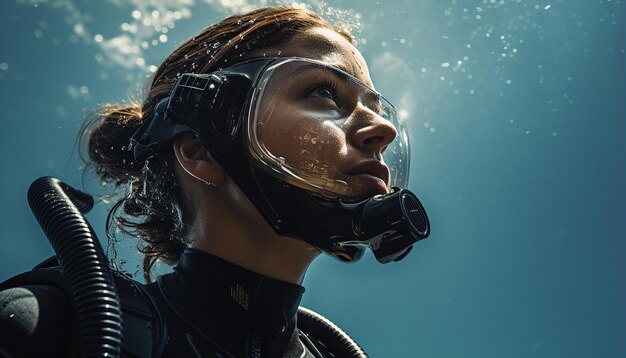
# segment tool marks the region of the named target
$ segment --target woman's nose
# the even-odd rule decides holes
[[[379,157],[383,150],[394,140],[397,135],[397,131],[391,122],[369,108],[361,104],[359,104],[353,113],[348,130],[348,136],[353,145],[372,153]]]

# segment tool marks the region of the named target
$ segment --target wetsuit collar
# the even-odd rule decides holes
[[[176,307],[178,313],[196,329],[208,336],[216,337],[218,342],[226,342],[226,350],[237,349],[237,347],[246,346],[251,334],[262,337],[266,351],[280,352],[286,348],[296,326],[296,312],[305,289],[301,286],[269,278],[199,250],[187,248],[181,256],[172,274],[162,276],[159,281],[162,292],[171,306]]]

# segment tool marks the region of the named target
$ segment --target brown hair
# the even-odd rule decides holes
[[[310,10],[284,7],[270,7],[256,10],[245,14],[232,16],[207,28],[175,49],[159,67],[152,78],[145,100],[140,104],[111,104],[103,106],[87,119],[81,130],[81,139],[87,143],[83,150],[89,157],[84,159],[104,184],[113,183],[116,187],[129,183],[125,196],[117,201],[108,213],[106,236],[114,242],[116,231],[135,236],[141,239],[138,249],[144,256],[144,277],[150,282],[150,270],[157,259],[171,265],[175,263],[186,246],[185,235],[193,220],[193,211],[178,183],[174,168],[174,157],[173,150],[157,154],[141,165],[134,161],[133,152],[128,147],[130,138],[143,122],[151,118],[157,102],[168,96],[178,76],[183,73],[208,73],[252,57],[262,49],[283,44],[300,32],[316,27],[330,28],[354,43],[352,36],[344,29],[334,27]]]

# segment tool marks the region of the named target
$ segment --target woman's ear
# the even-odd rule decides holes
[[[176,138],[173,142],[173,149],[178,162],[185,171],[191,176],[209,185],[219,185],[223,183],[225,174],[223,169],[213,158],[205,147],[199,142],[195,136],[190,133],[186,133]]]

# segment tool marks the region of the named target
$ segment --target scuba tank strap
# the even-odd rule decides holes
[[[150,294],[147,291],[143,285],[135,281],[122,273],[116,271],[112,271],[114,280],[121,302],[123,317],[123,322],[122,329],[123,333],[122,344],[122,351],[125,357],[161,357],[167,341],[167,331],[165,322]]]

